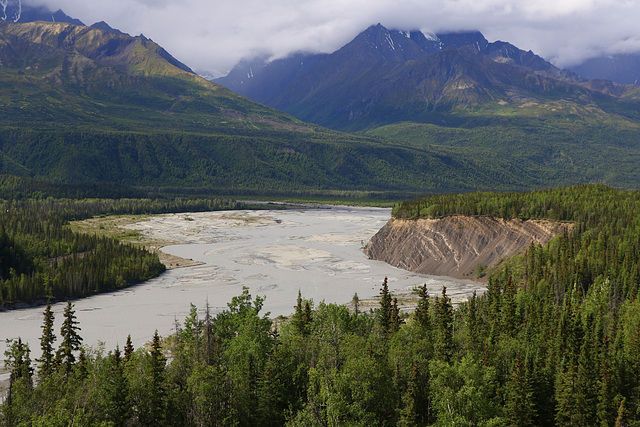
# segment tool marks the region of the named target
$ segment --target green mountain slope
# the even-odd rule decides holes
[[[150,40],[72,24],[39,22],[24,24],[0,23],[0,172],[70,183],[111,182],[129,186],[170,187],[179,192],[198,188],[221,192],[313,190],[318,191],[358,190],[396,193],[434,191],[465,191],[475,188],[515,189],[547,184],[546,180],[492,168],[479,172],[476,163],[461,156],[452,165],[451,154],[332,131],[306,123],[247,99],[195,75]]]
[[[410,193],[471,191],[477,189],[516,190],[605,180],[615,185],[638,186],[640,179],[622,169],[610,179],[581,168],[554,149],[538,144],[534,155],[507,156],[500,150],[441,141],[442,132],[458,132],[457,128],[487,126],[487,135],[490,139],[495,119],[469,109],[464,113],[436,112],[428,116],[439,124],[426,129],[427,136],[416,137],[384,128],[370,135],[341,133],[309,124],[241,96],[197,76],[151,40],[111,31],[63,23],[43,23],[15,24],[0,22],[0,172],[64,183],[105,183],[157,189],[170,188],[173,193],[268,194],[297,191],[334,194],[354,191],[381,192],[394,199]],[[614,103],[625,123],[631,123],[634,110]],[[612,153],[632,160],[636,158],[634,145],[619,145],[628,151]],[[629,105],[634,106],[636,96],[628,93]],[[513,119],[507,113],[503,127]],[[600,95],[610,103],[611,95]]]
[[[478,160],[479,165],[501,165],[506,168],[516,166],[540,179],[558,182],[569,182],[579,176],[579,182],[603,183],[623,188],[638,188],[638,164],[640,164],[639,129],[635,126],[622,127],[611,124],[591,125],[587,126],[569,121],[540,121],[511,118],[492,118],[477,126],[451,126],[406,122],[381,127],[367,132],[372,136],[398,141],[420,148],[437,151],[444,150]]]

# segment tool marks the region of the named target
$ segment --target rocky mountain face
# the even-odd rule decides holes
[[[26,67],[26,73],[42,76],[46,79],[65,79],[79,83],[91,80],[93,75],[97,80],[104,78],[104,72],[111,73],[106,67],[129,73],[167,75],[176,75],[184,72],[191,73],[189,68],[175,59],[161,47],[152,41],[141,36],[133,37],[111,30],[104,30],[60,22],[53,23],[33,22],[22,24],[15,24],[7,22],[0,22],[0,64],[10,67]]]
[[[266,63],[264,58],[242,62],[227,76],[215,81],[239,93],[270,106],[283,110],[303,120],[338,129],[355,130],[403,120],[414,120],[416,115],[429,111],[447,111],[493,103],[520,104],[533,97],[554,96],[559,93],[581,96],[586,92],[576,84],[583,81],[578,75],[558,68],[531,52],[525,52],[508,43],[502,42],[489,43],[481,33],[473,32],[431,35],[417,31],[409,32],[389,30],[379,24],[369,28],[336,52],[326,55],[297,54],[287,58]]]
[[[474,217],[455,216],[436,219],[402,220],[392,219],[372,238],[365,251],[368,258],[383,261],[395,266],[418,273],[463,278],[475,278],[478,265],[488,269],[500,260],[506,259],[523,250],[532,243],[544,245],[552,238],[565,230],[570,225],[545,221],[534,221],[506,220],[488,217]]]

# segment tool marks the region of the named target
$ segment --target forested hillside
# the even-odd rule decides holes
[[[77,350],[79,344],[69,351],[79,357],[70,363],[61,350],[58,364],[45,362],[54,359],[46,309],[41,343],[45,353],[35,373],[29,369],[30,353],[23,343],[15,341],[7,353],[12,375],[12,393],[3,406],[2,421],[5,425],[35,424],[198,425],[451,425],[538,426],[543,425],[640,426],[640,302],[637,298],[640,278],[640,194],[598,186],[581,186],[523,194],[479,193],[433,197],[402,203],[393,213],[399,217],[440,216],[458,214],[551,219],[574,222],[576,226],[544,247],[531,245],[524,255],[510,261],[490,279],[487,293],[454,309],[445,291],[429,297],[419,286],[420,302],[414,314],[401,315],[383,280],[379,308],[372,313],[351,312],[344,306],[318,304],[300,297],[290,319],[273,321],[261,314],[262,300],[245,291],[229,303],[228,309],[214,317],[203,302],[204,314],[193,306],[176,335],[163,341],[156,335],[149,349]],[[77,329],[61,331],[62,343],[75,336]],[[74,319],[70,305],[64,319]]]

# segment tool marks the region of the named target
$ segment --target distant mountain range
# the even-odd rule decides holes
[[[238,64],[228,76],[214,80],[242,95],[289,113],[303,120],[340,130],[361,130],[401,121],[432,122],[438,112],[451,112],[463,109],[487,109],[514,108],[524,114],[530,114],[534,106],[535,114],[562,98],[566,108],[583,109],[596,104],[598,84],[587,84],[586,79],[568,70],[562,70],[530,51],[526,52],[506,42],[489,43],[480,32],[429,34],[388,30],[379,24],[370,27],[333,54],[300,54],[269,62],[263,58]],[[608,94],[628,95],[633,89],[617,87]],[[548,109],[557,111],[561,108],[557,105]]]
[[[418,31],[407,32],[391,31],[390,36],[394,43],[399,42],[398,35],[402,34],[414,41],[424,52],[433,53],[448,48],[458,48],[464,45],[474,45],[480,50],[492,57],[526,66],[539,71],[553,69],[555,75],[559,70],[540,57],[530,51],[525,52],[508,43],[502,42],[489,43],[479,32],[447,33],[443,34],[423,34]],[[621,84],[638,84],[640,80],[640,53],[627,53],[590,58],[582,62],[569,67],[570,70],[559,71],[566,76],[572,72],[587,80],[604,79]],[[23,23],[38,21],[71,23],[77,25],[85,25],[81,20],[69,16],[61,10],[53,11],[45,6],[34,6],[24,3],[20,0],[3,0],[0,4],[0,20]],[[251,58],[242,61],[226,76],[217,80],[204,72],[204,77],[216,81],[241,93],[257,92],[257,89],[241,89],[242,83],[248,83],[249,76],[259,75],[266,64],[265,58]],[[313,62],[315,55],[298,54],[290,56],[289,60],[305,58],[307,62]],[[97,28],[115,30],[103,21],[91,25]],[[275,68],[282,70],[282,65]],[[404,44],[400,39],[400,45]]]
[[[456,49],[466,45],[472,46],[495,60],[525,66],[537,72],[549,72],[551,77],[562,77],[577,81],[598,80],[608,80],[620,84],[640,84],[640,52],[598,56],[590,58],[564,69],[559,69],[541,57],[530,51],[524,51],[509,43],[500,41],[489,43],[482,34],[476,31],[438,34],[424,34],[419,31],[407,31],[387,30],[394,47],[408,48],[407,52],[384,56],[386,35],[383,35],[382,44],[378,44],[381,49],[380,58],[400,60],[409,60],[413,56],[425,53],[433,54],[448,48]],[[209,79],[255,99],[269,99],[269,91],[277,91],[278,85],[265,90],[260,89],[262,79],[274,84],[274,80],[270,75],[279,76],[282,81],[295,77],[303,68],[307,69],[317,61],[321,62],[331,55],[299,52],[286,58],[270,62],[268,56],[242,59],[225,77],[204,76]],[[400,37],[408,38],[416,44],[408,47],[407,42]],[[370,28],[354,40],[366,33],[370,35],[374,31]]]
[[[389,30],[379,24],[370,27],[345,46],[332,54],[309,54],[301,53],[267,63],[267,58],[257,58],[242,61],[226,76],[215,80],[236,92],[246,95],[256,93],[258,97],[269,99],[279,92],[282,86],[276,77],[283,82],[308,74],[319,68],[325,68],[324,72],[338,66],[342,72],[346,71],[343,63],[353,59],[355,63],[354,68],[366,66],[372,63],[390,62],[400,64],[410,61],[424,60],[429,55],[437,54],[447,50],[455,50],[467,46],[499,62],[523,66],[542,74],[557,78],[579,81],[584,80],[568,71],[559,69],[531,52],[525,52],[508,43],[502,42],[489,43],[480,32],[447,33],[443,34],[425,34],[419,31],[407,31]],[[265,88],[266,83],[275,83],[275,87]]]
[[[468,191],[477,187],[508,189],[528,188],[532,183],[543,185],[548,179],[537,179],[539,166],[523,174],[510,171],[503,160],[485,168],[476,159],[462,153],[456,154],[445,148],[421,148],[406,144],[390,143],[373,137],[340,133],[305,123],[236,94],[195,74],[152,41],[142,36],[134,37],[111,30],[54,22],[0,23],[0,173],[71,183],[111,183],[183,194],[307,194],[348,195],[355,191],[379,193],[394,198],[426,191]]]
[[[638,86],[624,86],[605,81],[585,81],[573,73],[558,69],[534,54],[503,42],[490,43],[479,33],[440,34],[404,33],[374,26],[332,55],[303,55],[244,70],[252,86],[258,81],[273,83],[253,86],[283,105],[336,128],[363,130],[359,134],[339,132],[301,121],[285,113],[246,98],[198,76],[153,41],[143,36],[130,37],[101,22],[90,27],[63,22],[0,22],[0,173],[71,183],[111,183],[183,194],[327,194],[338,195],[365,194],[403,199],[407,194],[469,191],[479,189],[517,190],[599,181],[618,186],[640,188],[640,115]],[[240,71],[235,81],[243,81]]]

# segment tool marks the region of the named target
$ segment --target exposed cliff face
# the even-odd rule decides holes
[[[533,242],[543,245],[571,225],[547,221],[535,221],[505,220],[496,218],[455,216],[438,219],[401,220],[391,219],[371,240],[365,251],[368,258],[384,261],[397,267],[420,273],[461,278],[475,278],[477,265],[491,266],[501,259],[505,259],[524,249]]]

